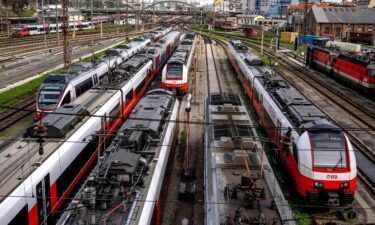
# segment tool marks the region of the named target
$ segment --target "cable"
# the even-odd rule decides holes
[[[114,119],[138,120],[140,121],[163,122],[178,123],[187,124],[187,120],[171,120],[163,119],[163,120],[144,118],[140,118],[134,117],[124,118],[120,116],[100,115],[85,115],[73,113],[61,112],[51,112],[47,114],[64,115],[78,116],[83,118],[88,117]],[[345,127],[335,128],[329,129],[327,130],[344,131],[375,131],[375,129],[373,128],[346,127]],[[231,123],[226,123],[221,121],[219,122],[207,122],[190,120],[188,124],[201,125],[231,125]],[[15,110],[31,112],[37,112],[36,110],[32,110],[8,106],[0,106],[0,108]],[[268,130],[288,130],[289,127],[262,126],[263,129]],[[301,128],[291,127],[292,131],[305,131],[305,128]],[[258,128],[258,126],[253,125],[249,125],[235,124],[241,126],[245,126],[248,128]],[[319,128],[313,129],[315,128],[309,128],[308,131],[320,131],[326,129]]]
[[[39,196],[41,197],[33,196],[22,195],[16,196],[8,196],[0,195],[0,198],[4,198],[8,197],[13,198],[22,198],[49,199],[59,199],[62,197],[55,197]],[[321,208],[326,209],[331,207],[320,205],[313,205],[293,204],[287,204],[283,205],[281,204],[276,205],[279,206],[292,206],[306,208]],[[213,201],[200,201],[205,204],[218,205],[238,205],[243,206],[243,203],[237,203],[233,202],[229,203],[227,202]],[[159,201],[157,200],[146,200],[139,198],[135,198],[133,199],[140,202],[149,203],[156,203]],[[349,207],[352,209],[375,209],[375,206],[371,207]],[[166,200],[163,202],[168,203],[177,203],[181,201],[176,200]],[[336,207],[333,208],[337,209],[348,209],[348,207],[340,206]],[[75,200],[78,198],[72,197],[66,197],[65,200]],[[95,200],[101,201],[108,200],[108,199],[95,198]],[[188,200],[184,200],[184,202],[192,203],[196,201],[194,200],[190,201]]]
[[[100,142],[98,141],[71,141],[60,139],[62,140],[50,139],[45,139],[45,144],[50,142],[51,143],[68,143],[87,144],[91,143],[96,144],[100,144]],[[241,150],[241,148],[231,147],[210,146],[200,145],[190,145],[191,147],[198,148],[224,149],[222,148],[224,148],[228,150]],[[18,138],[0,138],[0,141],[16,141],[27,142],[34,141],[30,139]],[[275,143],[271,140],[266,138],[264,139],[259,138],[257,139],[250,139],[255,142],[257,142],[258,141],[264,143],[274,144]],[[171,144],[167,145],[159,144],[151,145],[154,146],[158,147],[167,146],[172,147],[173,145]],[[310,152],[313,150],[309,149],[301,149],[301,148],[297,150],[300,151],[306,151]],[[115,136],[118,134],[106,134],[106,136]],[[245,150],[253,150],[253,148],[242,148]],[[357,149],[352,149],[354,150],[348,150],[353,152],[357,151],[361,151]],[[277,147],[273,149],[276,151],[281,150]],[[328,150],[327,148],[326,152],[331,151],[338,151],[336,150]],[[37,143],[37,139],[35,139],[35,143]]]

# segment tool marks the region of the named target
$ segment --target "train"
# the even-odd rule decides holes
[[[239,40],[231,40],[229,45],[230,51],[243,75],[239,75],[241,83],[254,109],[258,115],[260,125],[264,127],[268,136],[277,147],[277,158],[284,167],[290,176],[298,194],[304,198],[309,204],[334,206],[350,204],[354,199],[356,189],[357,175],[356,160],[352,144],[346,134],[326,117],[322,112],[282,78],[265,65],[255,53],[251,51]]]
[[[307,49],[306,65],[310,66],[310,67],[323,72],[331,78],[335,78],[343,83],[347,84],[355,90],[363,93],[371,98],[375,98],[375,63],[374,52],[362,52],[361,55],[342,51],[342,49],[334,47],[329,47],[330,42],[327,42],[326,46],[309,46]],[[346,43],[342,42],[341,43],[342,48],[349,50],[350,49],[358,49],[352,46],[352,43],[348,43],[349,46],[345,48]]]
[[[374,44],[374,36],[372,32],[360,32],[350,31],[347,35],[347,36],[343,38],[343,41],[346,41],[358,43],[364,43],[370,45]]]
[[[195,33],[188,33],[183,40],[167,63],[163,69],[162,76],[162,88],[165,89],[170,90],[174,92],[178,95],[185,95],[188,91],[188,80],[189,72],[193,62],[194,58],[194,52],[196,41],[196,37]]]
[[[164,204],[160,198],[160,192],[167,165],[176,123],[170,121],[176,121],[178,114],[179,102],[172,92],[162,89],[154,89],[146,93],[135,107],[129,118],[119,130],[112,143],[107,150],[101,162],[88,177],[84,184],[57,223],[59,225],[95,224],[105,216],[111,217],[111,223],[122,224],[135,224],[139,225],[160,224],[160,217],[154,215],[161,215],[161,209],[155,206]],[[94,214],[85,213],[92,209],[96,209]]]
[[[3,154],[9,156],[0,158],[0,176],[2,180],[0,184],[0,224],[17,225],[34,225],[47,223],[54,224],[58,218],[59,213],[63,206],[78,187],[79,182],[85,177],[100,153],[104,151],[107,142],[118,129],[131,112],[133,108],[145,92],[155,77],[150,74],[153,62],[149,57],[136,55],[129,59],[113,72],[111,78],[111,84],[100,84],[81,95],[72,103],[64,105],[27,129],[22,139],[16,141],[3,150]],[[166,51],[170,45],[179,40],[181,32],[173,31],[160,40],[162,44],[162,50]]]
[[[15,32],[13,36],[21,37],[26,36],[31,36],[51,33],[62,32],[63,28],[62,29],[63,25],[62,23],[58,24],[58,30],[56,24],[57,23],[52,23],[48,24],[22,24],[18,25]],[[95,29],[99,28],[98,24],[94,22],[94,23],[90,21],[79,21],[77,22],[70,22],[69,25],[69,29],[70,31],[77,30],[84,30]]]
[[[59,107],[63,105],[71,102],[88,90],[99,83],[103,78],[110,71],[136,54],[145,47],[150,44],[151,41],[148,36],[143,37],[138,37],[133,39],[131,43],[124,45],[120,45],[114,48],[107,50],[103,56],[98,59],[93,59],[92,62],[80,62],[74,63],[60,73],[49,75],[43,82],[36,96],[36,107],[37,111],[36,115],[36,119],[41,119],[47,114],[54,111]],[[161,34],[165,35],[172,30],[170,27],[168,28],[164,28],[158,31]]]

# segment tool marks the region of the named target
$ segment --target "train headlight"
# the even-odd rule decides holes
[[[323,183],[322,183],[315,181],[314,183],[314,187],[317,188],[322,188],[323,187]]]
[[[344,182],[346,183],[341,183],[340,186],[340,188],[348,188],[349,186],[349,182]]]

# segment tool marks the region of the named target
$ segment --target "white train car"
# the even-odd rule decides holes
[[[39,145],[36,141],[34,133],[34,126],[28,129],[25,135],[27,138],[16,142],[3,150],[2,154],[11,154],[13,157],[2,157],[0,175],[3,179],[0,185],[1,200],[0,205],[0,218],[1,224],[16,225],[22,225],[53,224],[55,217],[67,198],[72,194],[78,183],[85,175],[90,167],[94,163],[100,149],[103,149],[103,130],[110,137],[112,133],[116,131],[146,90],[148,85],[146,81],[152,62],[145,57],[139,58],[134,57],[127,62],[129,67],[126,76],[117,76],[116,88],[103,86],[89,91],[78,98],[74,104],[65,105],[57,110],[58,114],[50,114],[41,120],[47,129],[46,141],[43,146],[44,152],[43,156],[38,154]]]
[[[160,194],[171,148],[176,123],[169,121],[176,121],[178,114],[179,102],[172,92],[161,89],[156,89],[146,93],[136,106],[126,123],[120,129],[115,139],[107,150],[100,167],[96,167],[84,184],[58,222],[57,225],[73,225],[86,224],[94,221],[100,221],[105,215],[110,216],[112,224],[144,225],[161,224],[160,217],[153,215],[161,215],[160,208],[155,206],[163,204]],[[74,209],[79,204],[84,209],[93,208],[101,209],[92,214],[85,213],[78,216]],[[118,195],[120,188],[127,195]],[[99,168],[101,177],[96,176]],[[103,182],[103,180],[110,180],[110,182]],[[138,201],[142,195],[142,200]]]
[[[22,24],[17,26],[16,31],[14,34],[16,36],[29,36],[52,33],[56,33],[57,32],[56,23],[51,23],[49,24]],[[94,24],[90,21],[79,21],[75,22],[70,22],[69,25],[69,29],[70,31],[77,30],[85,30],[98,28],[96,24],[94,22]],[[58,32],[62,31],[62,23],[58,24]]]
[[[185,95],[188,91],[188,77],[191,65],[194,59],[194,53],[196,38],[194,33],[188,33],[184,38],[172,56],[168,61],[167,65],[163,68],[162,77],[162,88],[165,89],[170,90],[174,92],[178,95]]]
[[[334,206],[350,203],[354,200],[356,185],[356,160],[351,142],[344,132],[335,125],[317,108],[300,93],[292,87],[280,76],[271,72],[270,68],[265,66],[258,56],[252,52],[240,41],[232,40],[229,46],[231,52],[245,77],[240,76],[240,81],[255,110],[259,116],[260,123],[265,129],[269,138],[279,145],[280,150],[278,156],[291,176],[298,193],[311,204],[326,204]],[[286,129],[286,133],[282,135],[282,129]]]
[[[37,105],[37,111],[36,118],[38,119],[42,118],[47,114],[54,111],[62,105],[72,102],[79,96],[91,88],[99,83],[99,82],[109,70],[113,70],[114,68],[133,56],[149,44],[151,41],[147,36],[136,38],[130,43],[126,45],[120,45],[115,48],[107,50],[103,56],[90,62],[84,63],[81,62],[72,64],[65,70],[59,74],[52,75],[46,78],[39,89],[36,99]]]

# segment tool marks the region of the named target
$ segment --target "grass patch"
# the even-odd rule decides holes
[[[31,95],[35,94],[35,93],[38,89],[43,81],[48,75],[49,74],[47,74],[40,77],[29,82],[2,93],[0,95],[0,105],[3,106],[12,106],[25,97]],[[0,112],[4,111],[4,109],[0,109]]]
[[[295,220],[298,225],[309,225],[313,224],[313,221],[310,215],[306,212],[301,209],[301,208],[294,205],[292,205],[290,206],[293,214],[293,216]]]
[[[357,218],[355,215],[353,218],[352,212],[353,214],[352,210],[344,210],[346,211],[342,211],[341,214],[344,220],[349,223],[352,224],[356,224],[358,223]]]
[[[32,8],[30,9],[23,9],[15,11],[13,11],[10,9],[2,8],[4,9],[0,9],[0,16],[3,17],[13,16],[24,17],[33,17],[35,15],[36,11],[36,10]]]

